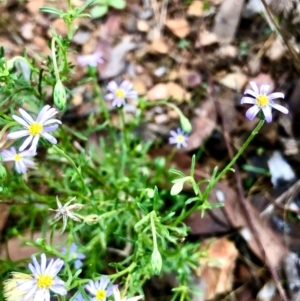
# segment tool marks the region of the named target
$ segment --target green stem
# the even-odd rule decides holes
[[[211,188],[213,188],[215,184],[219,181],[228,170],[230,170],[237,160],[241,155],[252,140],[259,131],[263,125],[265,121],[264,120],[260,120],[260,121],[252,132],[251,134],[234,157],[229,163],[215,179],[213,183]]]
[[[177,225],[185,219],[192,213],[196,210],[197,210],[200,204],[207,200],[207,198],[210,192],[213,188],[224,175],[227,171],[231,169],[231,168],[244,151],[249,144],[253,139],[254,137],[259,131],[263,125],[265,120],[261,120],[244,143],[240,149],[234,157],[224,169],[220,173],[214,180],[212,183],[210,183],[203,196],[203,197],[199,196],[199,200],[188,210],[183,214],[177,218],[175,222],[171,226],[176,226]]]
[[[56,38],[52,38],[51,45],[52,58],[54,70],[55,75],[56,79],[56,81],[60,81],[59,71],[58,69],[55,50],[56,50],[55,47]]]
[[[121,129],[124,136],[124,140],[127,148],[129,146],[128,142],[128,138],[126,126],[125,119],[124,108],[123,108],[119,111],[121,111],[120,116],[121,114],[122,129]]]
[[[67,65],[67,61],[66,52],[63,46],[57,37],[53,37],[51,43],[52,60],[53,62],[54,71],[56,79],[56,81],[60,81],[60,77],[58,67],[56,57],[55,44],[56,42],[59,46],[62,52],[64,59],[66,65]]]
[[[104,115],[106,121],[109,122],[109,112],[107,106],[103,97],[100,90],[98,82],[97,81],[96,74],[97,73],[93,74],[93,82],[95,89],[96,95],[99,100],[99,104]]]
[[[113,280],[120,277],[121,276],[127,273],[129,273],[135,268],[137,264],[134,262],[133,262],[129,265],[131,266],[129,266],[123,270],[119,272],[108,276],[108,278],[112,279]]]
[[[82,188],[84,190],[86,189],[83,177],[82,176],[80,171],[73,160],[72,159],[71,157],[70,157],[63,151],[55,145],[53,145],[52,148],[59,154],[68,160],[68,161],[73,167],[76,171],[78,175],[81,182]]]
[[[153,240],[153,249],[156,250],[158,249],[157,241],[156,232],[155,224],[154,219],[155,215],[155,211],[152,211],[150,214],[151,228]]]

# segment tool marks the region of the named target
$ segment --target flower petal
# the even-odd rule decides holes
[[[285,97],[284,93],[280,92],[275,92],[270,94],[269,93],[268,98],[271,100],[280,98],[284,99]]]
[[[131,99],[137,99],[138,95],[137,91],[133,90],[132,91],[128,91],[126,94],[126,98]]]
[[[133,85],[130,81],[126,80],[124,80],[120,85],[120,89],[122,89],[126,91],[127,92],[128,92],[132,89]]]
[[[39,113],[36,119],[36,121],[40,123],[41,118],[45,115],[44,114],[52,107],[49,105],[47,105],[43,107]]]
[[[249,120],[253,120],[257,114],[260,110],[261,109],[257,106],[255,105],[253,106],[247,110],[245,116],[246,114],[246,116]]]
[[[109,93],[105,95],[105,100],[110,101],[108,100],[113,100],[115,96],[114,95],[113,93]]]
[[[28,146],[34,138],[34,137],[30,135],[27,139],[26,137],[26,139],[20,147],[19,150],[21,152],[28,147]]]
[[[67,291],[64,286],[60,285],[53,285],[51,288],[51,290],[55,293],[59,295],[62,295],[63,296],[67,294]]]
[[[55,138],[49,134],[44,132],[43,131],[42,136],[51,143],[53,144],[57,144],[57,142],[56,138]]]
[[[15,168],[17,172],[17,173],[21,174],[25,174],[27,170],[26,167],[26,165],[21,161],[16,161],[15,164]]]
[[[30,124],[34,122],[33,118],[24,110],[21,108],[20,107],[19,111],[22,116],[25,120],[26,121]]]
[[[37,274],[40,275],[41,273],[40,265],[37,260],[35,256],[32,256],[32,262],[35,268]]]
[[[285,114],[288,114],[289,112],[287,108],[281,105],[275,103],[271,103],[273,104],[270,104],[270,106],[276,109]]]
[[[261,85],[260,90],[260,94],[265,95],[267,95],[268,91],[269,91],[270,85]]]
[[[41,272],[42,274],[45,273],[46,268],[47,260],[45,253],[42,253],[41,256],[41,263],[40,268],[41,266]]]
[[[246,89],[244,93],[244,95],[248,95],[247,94],[252,96],[252,97],[256,98],[259,94],[257,94],[253,91],[249,89]]]
[[[39,123],[42,123],[40,124],[44,125],[44,122],[52,117],[58,113],[58,112],[55,108],[51,108],[42,115],[44,116],[41,116]]]
[[[14,132],[8,134],[6,138],[9,139],[16,139],[26,136],[30,135],[29,134],[28,130],[22,130]]]
[[[51,132],[57,129],[59,125],[57,124],[53,125],[52,125],[44,128],[43,131],[44,132],[49,133],[47,132]]]
[[[120,98],[115,98],[112,103],[112,106],[122,107],[121,106],[126,104],[125,100]]]
[[[25,127],[28,128],[29,124],[27,121],[16,115],[13,115],[12,118],[19,123]]]
[[[33,139],[32,143],[29,149],[29,151],[37,152],[36,151],[37,146],[40,136],[41,135],[36,135]]]
[[[254,98],[245,96],[246,97],[242,97],[241,102],[241,104],[246,104],[244,103],[251,104],[256,104],[256,100]]]
[[[56,119],[50,119],[46,121],[43,123],[43,126],[54,123],[62,124],[62,122],[60,120]]]
[[[249,83],[251,86],[253,90],[256,94],[257,96],[259,94],[259,90],[257,85],[254,81],[250,81]]]
[[[116,82],[114,81],[110,81],[107,85],[107,90],[111,91],[113,94],[118,88],[118,86]]]
[[[262,107],[262,110],[265,117],[265,119],[269,124],[272,120],[272,111],[270,106],[264,106],[266,107]]]

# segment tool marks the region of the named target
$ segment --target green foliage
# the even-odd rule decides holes
[[[91,8],[90,13],[92,18],[99,18],[104,16],[108,11],[110,7],[116,9],[121,10],[125,8],[126,6],[126,1],[124,0],[96,0],[95,3],[95,5]]]
[[[188,133],[192,130],[191,123],[174,104],[164,101],[157,103],[149,103],[144,99],[139,99],[138,107],[131,120],[127,122],[123,108],[117,110],[118,127],[113,121],[98,84],[96,68],[88,67],[89,75],[85,80],[93,85],[93,98],[99,106],[97,111],[84,119],[79,118],[75,124],[65,122],[54,132],[58,142],[56,146],[44,139],[39,140],[36,168],[31,170],[25,175],[19,174],[0,160],[0,181],[1,201],[10,203],[10,214],[15,223],[6,229],[4,237],[6,241],[13,237],[19,237],[28,245],[36,247],[42,253],[63,259],[66,265],[60,274],[69,293],[72,289],[86,297],[84,286],[90,279],[99,279],[101,274],[108,274],[111,281],[118,284],[128,296],[143,294],[143,285],[154,275],[174,273],[178,281],[178,287],[174,288],[173,300],[191,300],[192,294],[198,294],[191,285],[193,272],[198,266],[199,258],[204,255],[200,252],[199,243],[192,243],[187,240],[189,230],[183,221],[192,213],[200,209],[202,214],[220,204],[212,206],[208,201],[209,193],[224,174],[229,171],[240,153],[218,175],[218,168],[214,169],[211,179],[195,181],[196,158],[194,154],[189,175],[175,169],[168,171],[169,159],[158,157],[153,159],[148,155],[152,142],[145,142],[136,134],[136,127],[144,122],[147,108],[158,104],[170,106],[178,113],[182,128]],[[51,29],[52,38],[49,44],[51,55],[43,57],[45,64],[39,65],[28,56],[25,50],[23,55],[6,60],[4,48],[0,48],[0,126],[0,141],[4,140],[5,134],[20,129],[20,125],[10,116],[18,114],[16,109],[23,106],[34,116],[48,103],[65,112],[72,107],[68,101],[72,92],[63,84],[70,81],[74,67],[68,60],[69,46],[76,30],[73,26],[74,19],[87,16],[83,11],[92,4],[121,9],[126,5],[124,1],[100,1],[89,0],[82,7],[73,8],[69,0],[67,12],[47,7],[40,8],[43,12],[57,15],[65,21],[68,29],[67,37],[61,37]],[[71,259],[60,251],[64,247],[70,248],[71,243],[78,244],[86,256],[82,269],[75,269]],[[26,260],[17,263],[7,260],[0,262],[0,283],[9,278],[9,271],[29,272],[23,264]],[[58,230],[67,231],[66,239],[54,244],[54,237]],[[182,193],[185,183],[192,187],[193,196],[188,197]],[[22,137],[13,142],[17,149],[23,141]],[[59,296],[62,301],[75,299],[70,296]],[[33,239],[33,233],[40,231],[39,239]],[[205,191],[201,191],[200,186],[206,183]],[[25,233],[29,229],[30,235],[25,238]]]

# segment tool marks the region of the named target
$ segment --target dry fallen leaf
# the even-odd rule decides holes
[[[147,47],[148,52],[152,53],[156,53],[165,54],[169,52],[169,47],[163,40],[159,39],[155,40]]]
[[[203,47],[208,46],[214,44],[218,42],[218,37],[214,33],[206,31],[201,31],[203,32],[199,32],[198,38],[197,38],[195,47],[200,48],[198,47]]]
[[[214,28],[213,31],[218,37],[218,41],[221,43],[229,43],[233,40],[240,18],[242,10],[244,4],[244,0],[223,0],[223,1],[215,18]]]
[[[119,44],[117,45],[111,50],[110,55],[106,64],[98,65],[98,70],[99,68],[100,73],[99,75],[101,79],[113,78],[120,74],[124,69],[126,64],[125,61],[126,54],[137,47],[136,43],[132,41],[132,37],[130,36],[124,36]]]
[[[207,116],[203,114],[195,118],[197,119],[192,123],[193,125],[193,130],[188,140],[188,144],[186,148],[187,151],[191,151],[199,148],[203,143],[211,134],[215,127],[215,121],[207,117]]]
[[[212,299],[218,294],[224,293],[232,289],[234,272],[236,262],[238,255],[238,251],[233,243],[226,238],[221,238],[214,241],[208,240],[203,243],[201,247],[202,250],[206,250],[208,247],[207,253],[207,257],[201,258],[200,263],[200,267],[198,273],[204,283],[205,292],[205,300]]]
[[[190,27],[187,21],[188,20],[181,18],[183,19],[170,19],[165,22],[166,27],[176,36],[180,38],[184,38],[188,35],[190,31]]]
[[[190,94],[185,91],[181,86],[173,82],[168,82],[167,84],[168,96],[172,97],[175,100],[181,101],[190,99]]]
[[[264,251],[264,255],[260,250],[252,233],[251,232],[243,211],[239,202],[237,194],[226,182],[222,181],[217,184],[215,189],[216,189],[224,193],[224,208],[226,212],[226,215],[234,228],[238,229],[242,229],[241,234],[244,238],[252,252],[254,253],[264,262],[266,255],[268,258],[269,262],[275,269],[279,267],[287,253],[286,247],[275,232],[272,230],[267,221],[262,218],[252,204],[248,202],[246,203],[247,207],[247,211],[251,218],[263,247]],[[212,193],[210,195],[210,202],[216,202],[216,195]]]
[[[34,15],[40,12],[40,7],[46,6],[45,5],[45,0],[29,0],[27,4],[26,5],[27,10],[32,14]]]
[[[156,85],[149,90],[147,94],[147,97],[149,101],[154,101],[167,98],[169,95],[168,89],[166,84],[163,84],[161,83]]]
[[[144,20],[138,20],[137,23],[137,29],[141,32],[148,32],[150,28],[149,23]]]
[[[230,73],[226,75],[221,79],[220,78],[219,83],[231,89],[241,92],[243,88],[247,82],[248,81],[248,77],[245,74],[238,72],[234,73]]]
[[[277,61],[281,59],[284,55],[285,54],[287,49],[282,40],[280,37],[276,37],[276,38],[272,43],[270,47],[266,52],[266,56],[272,61]]]
[[[132,82],[133,84],[134,90],[138,92],[139,95],[145,95],[147,93],[147,89],[145,84],[144,81],[139,78],[135,78]]]
[[[203,14],[203,2],[198,0],[194,0],[189,6],[187,13],[188,16],[201,17]]]

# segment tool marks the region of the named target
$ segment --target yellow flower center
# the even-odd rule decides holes
[[[23,155],[17,154],[14,156],[14,160],[17,161],[21,161],[23,157],[21,156]]]
[[[30,125],[29,126],[28,130],[30,135],[34,136],[38,135],[43,131],[43,127],[40,123],[36,122],[34,122]]]
[[[183,135],[178,135],[176,138],[177,142],[180,143],[184,142],[185,138]]]
[[[53,284],[53,278],[49,275],[48,275],[43,274],[39,276],[37,280],[37,287],[41,289],[49,289]]]
[[[99,289],[101,290],[97,290],[96,295],[96,299],[100,301],[105,299],[106,297],[106,292],[107,291],[103,290]]]
[[[71,256],[72,259],[76,259],[77,258],[77,254],[76,253],[72,253]]]
[[[125,91],[122,89],[117,89],[115,92],[115,96],[118,98],[125,98]]]
[[[256,97],[256,103],[259,107],[263,107],[269,105],[269,100],[267,96],[265,95],[260,95]]]

